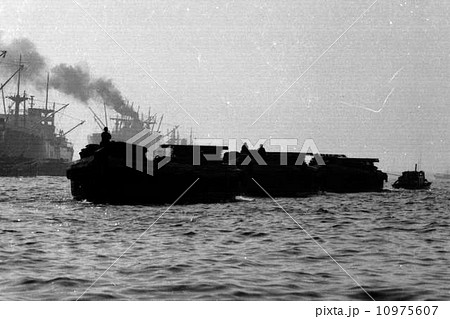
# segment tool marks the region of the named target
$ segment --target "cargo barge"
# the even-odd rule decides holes
[[[67,176],[71,181],[72,194],[75,199],[106,203],[131,204],[172,203],[187,189],[189,189],[177,203],[209,202],[232,201],[238,195],[253,196],[300,197],[322,192],[372,192],[381,191],[388,175],[380,171],[374,164],[379,159],[357,158],[348,158],[343,155],[323,155],[325,165],[319,165],[314,159],[308,164],[304,161],[297,161],[303,155],[299,153],[289,153],[269,152],[264,155],[263,162],[257,160],[250,154],[242,154],[238,152],[225,152],[228,147],[193,145],[181,145],[165,144],[160,147],[168,152],[162,156],[158,155],[147,161],[147,148],[123,142],[110,142],[107,146],[101,147],[96,144],[89,145],[80,152],[81,159],[73,163],[67,171]]]

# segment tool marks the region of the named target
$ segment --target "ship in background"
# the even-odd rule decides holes
[[[45,104],[38,106],[33,96],[20,91],[21,79],[21,73],[24,67],[20,58],[17,70],[0,86],[2,96],[3,114],[0,110],[0,176],[34,176],[38,175],[57,176],[64,176],[68,165],[72,160],[74,151],[73,146],[68,140],[66,135],[77,127],[82,125],[84,121],[67,131],[57,130],[55,124],[55,115],[66,108],[69,104],[64,105],[56,109],[56,102],[49,108],[48,97],[48,90],[49,76],[47,76],[47,86]],[[3,88],[15,77],[17,77],[17,89],[14,95],[5,96]],[[6,105],[9,99],[10,104]]]
[[[449,173],[448,169],[446,173],[435,173],[434,176],[436,179],[446,179],[450,180],[450,171]]]
[[[142,113],[139,117],[139,112],[134,110],[132,105],[127,104],[125,109],[130,109],[133,111],[128,114],[119,114],[116,116],[110,118],[112,126],[108,126],[108,116],[106,110],[106,105],[104,109],[105,115],[104,121],[90,108],[89,108],[93,115],[94,120],[99,128],[99,132],[88,135],[88,144],[100,144],[101,140],[101,133],[104,127],[108,127],[112,136],[112,140],[120,142],[126,142],[133,137],[140,133],[145,129],[149,131],[149,134],[158,133],[160,139],[164,139],[164,143],[176,145],[193,145],[192,129],[191,131],[189,140],[186,138],[180,138],[179,125],[173,125],[170,129],[166,128],[165,134],[162,129],[164,115],[152,114],[150,108],[146,117]]]

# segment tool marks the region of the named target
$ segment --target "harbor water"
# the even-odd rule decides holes
[[[72,200],[69,181],[64,177],[41,177],[37,178],[0,178],[0,300],[331,300],[450,300],[450,226],[450,181],[436,180],[428,191],[388,190],[378,193],[338,194],[329,193],[303,198],[281,198],[277,200],[282,209],[270,198],[260,198],[229,203],[179,206],[130,206],[95,205]]]

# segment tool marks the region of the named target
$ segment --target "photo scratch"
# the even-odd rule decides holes
[[[364,106],[352,104],[342,101],[338,102],[341,104],[347,105],[348,106],[362,109],[375,113],[380,113],[384,108],[388,101],[388,100],[395,90],[395,88],[392,88],[384,100],[384,101],[381,107],[377,110]]]
[[[391,83],[397,76],[405,67],[404,65],[403,67],[399,69],[399,70],[395,72],[393,76],[390,78],[389,83]]]

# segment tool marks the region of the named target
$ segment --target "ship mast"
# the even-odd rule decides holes
[[[49,73],[47,73],[47,77],[46,92],[45,108],[46,111],[48,108],[48,100],[49,84]]]
[[[163,120],[164,114],[163,114],[160,119],[159,126],[158,124],[157,132],[160,132],[161,125]]]
[[[2,101],[3,105],[4,113],[6,117],[6,121],[7,121],[8,115],[6,108],[4,93],[3,89],[3,87],[1,91],[2,95]]]
[[[20,103],[26,100],[27,99],[24,91],[24,97],[20,97],[20,80],[21,70],[23,66],[22,63],[21,56],[20,54],[19,63],[19,68],[17,72],[18,76],[17,88],[17,92],[15,96],[11,96],[7,98],[11,99],[14,103],[15,101],[15,125],[18,126],[19,122]]]
[[[17,90],[17,96],[19,96],[20,92],[20,87],[21,71],[21,54],[19,57],[19,70],[18,75]]]
[[[23,99],[23,126],[26,127],[26,102],[27,98],[26,97],[25,92],[24,90]]]
[[[104,101],[103,105],[104,103],[104,109],[105,123],[105,127],[108,127],[107,111],[106,107],[106,103]]]
[[[17,127],[18,123],[19,117],[20,97],[20,88],[21,70],[21,54],[19,57],[19,68],[17,86],[17,92],[15,102],[15,124]]]

